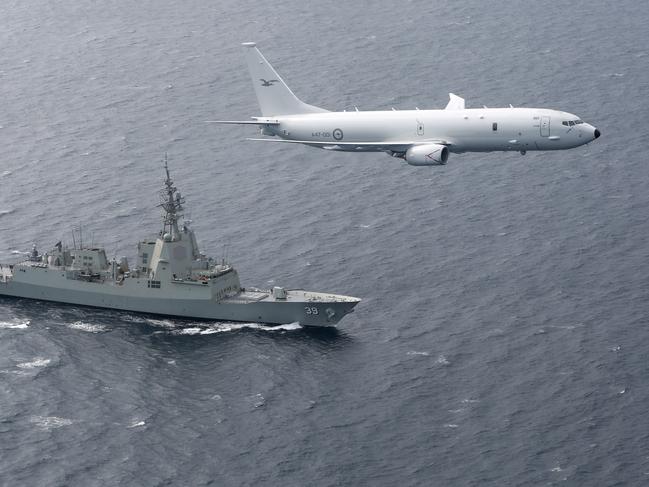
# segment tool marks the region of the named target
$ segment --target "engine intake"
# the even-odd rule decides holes
[[[405,154],[404,158],[409,165],[418,166],[445,165],[449,156],[449,151],[447,146],[439,144],[423,144],[410,147]]]

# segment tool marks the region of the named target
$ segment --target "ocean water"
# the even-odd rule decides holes
[[[644,2],[499,2],[464,1],[344,2],[156,1],[125,2],[7,0],[0,7],[0,261],[9,261],[36,242],[44,250],[79,227],[112,255],[134,257],[137,238],[158,232],[161,219],[157,205],[165,151],[205,253],[228,257],[239,269],[243,285],[300,287],[360,296],[364,301],[334,330],[310,330],[291,323],[274,329],[260,324],[194,323],[36,302],[0,299],[0,486],[200,485],[371,486],[646,485],[649,481],[648,361],[649,349],[649,167],[644,146],[649,108],[649,6]],[[413,168],[383,154],[331,153],[299,146],[245,142],[254,129],[206,124],[205,120],[245,118],[259,114],[239,43],[254,40],[301,99],[331,109],[443,108],[450,90],[466,98],[468,106],[535,106],[565,109],[601,129],[603,136],[592,144],[568,151],[452,155],[445,167]]]

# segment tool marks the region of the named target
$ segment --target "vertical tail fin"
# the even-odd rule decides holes
[[[256,47],[256,43],[249,42],[241,44],[245,47],[245,55],[255,91],[263,117],[296,114],[322,112],[326,112],[327,110],[307,104],[298,99]]]

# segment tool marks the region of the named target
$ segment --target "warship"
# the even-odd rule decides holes
[[[354,309],[361,299],[344,295],[289,289],[275,285],[272,289],[242,288],[236,269],[224,259],[217,261],[200,252],[194,231],[190,227],[190,221],[183,216],[185,200],[174,185],[165,159],[164,169],[166,173],[160,206],[163,211],[163,226],[156,238],[144,239],[137,244],[137,262],[131,267],[125,257],[109,259],[104,248],[73,241],[72,248],[59,242],[48,252],[39,255],[35,245],[26,261],[10,264],[0,264],[0,295],[78,305],[193,319],[274,324],[298,323],[304,326],[333,326]]]

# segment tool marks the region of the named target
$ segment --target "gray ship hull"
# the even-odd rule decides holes
[[[78,289],[68,289],[9,281],[0,283],[0,296],[5,296],[93,307],[194,319],[255,323],[282,324],[298,322],[303,326],[333,326],[341,319],[352,311],[358,300],[336,301],[314,300],[316,296],[326,296],[319,293],[310,293],[303,291],[288,291],[287,300],[268,300],[269,292],[244,292],[219,302],[202,299],[161,299],[157,297],[133,296],[108,292],[104,289],[93,291]],[[261,294],[265,296],[259,300]]]

